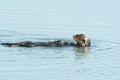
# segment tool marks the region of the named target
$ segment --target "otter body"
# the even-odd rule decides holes
[[[75,43],[71,42],[70,44],[70,42],[66,42],[62,40],[60,40],[49,42],[36,42],[26,41],[22,42],[10,43],[1,43],[1,45],[3,45],[11,47],[15,46],[22,47],[34,47],[41,46],[50,47],[54,47],[67,46],[71,46],[84,47],[90,46],[90,39],[87,35],[83,34],[75,34],[77,35],[73,35],[73,39],[77,42]]]
[[[1,43],[1,45],[4,45],[10,47],[15,47],[13,46],[17,47],[15,46],[22,47],[36,47],[41,46],[50,47],[54,47],[67,46],[74,46],[75,44],[76,43],[71,43],[65,42],[62,40],[57,40],[59,41],[47,42],[36,42],[26,41],[22,42],[10,43]]]

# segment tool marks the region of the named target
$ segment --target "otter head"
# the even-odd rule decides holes
[[[90,46],[90,39],[87,35],[83,34],[77,34],[73,36],[73,38],[77,43],[77,45],[83,47]]]

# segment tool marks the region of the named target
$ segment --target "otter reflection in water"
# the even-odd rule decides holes
[[[83,34],[77,34],[73,36],[73,38],[76,42],[77,43],[71,42],[66,42],[62,40],[60,40],[49,42],[37,42],[25,41],[21,42],[9,43],[1,43],[1,45],[3,45],[11,47],[15,46],[22,47],[35,47],[40,46],[51,47],[55,47],[66,46],[70,46],[83,47],[83,48],[89,46],[90,46],[90,39],[87,35]]]

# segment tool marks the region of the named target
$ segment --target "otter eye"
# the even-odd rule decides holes
[[[85,43],[85,40],[82,40],[83,43]]]

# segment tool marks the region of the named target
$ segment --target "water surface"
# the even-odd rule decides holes
[[[61,39],[67,41],[73,41],[72,36],[78,33],[83,33],[89,35],[91,39],[92,43],[90,48],[83,49],[79,48],[69,47],[55,47],[49,48],[45,47],[25,48],[0,46],[0,80],[57,80],[89,80],[119,80],[120,72],[120,56],[119,52],[120,48],[120,35],[119,37],[120,31],[120,9],[119,0],[102,0],[98,1],[94,0],[83,0],[85,1],[77,0],[59,0],[61,1],[53,0],[43,0],[45,1],[37,0],[19,0],[21,1],[13,0],[5,0],[0,2],[0,42],[8,42],[27,41],[25,40],[34,41],[48,41]]]

